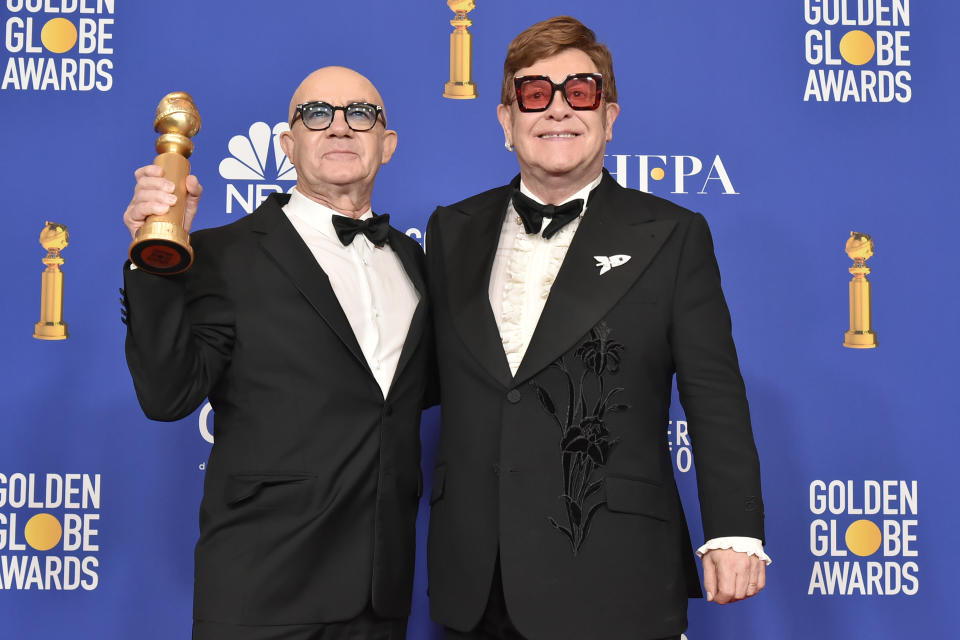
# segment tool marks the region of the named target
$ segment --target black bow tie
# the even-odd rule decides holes
[[[377,247],[381,247],[388,242],[389,222],[389,214],[379,214],[365,220],[355,219],[340,215],[334,215],[332,219],[333,225],[340,240],[344,246],[350,245],[358,233],[365,235],[371,243]]]
[[[522,221],[527,234],[538,234],[542,225],[543,218],[551,218],[551,221],[543,231],[542,236],[548,240],[567,224],[580,215],[584,203],[583,199],[576,199],[559,206],[549,205],[543,205],[524,195],[519,188],[515,188],[512,197],[513,206],[519,215]]]

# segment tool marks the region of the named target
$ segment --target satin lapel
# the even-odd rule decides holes
[[[422,262],[414,252],[420,250],[400,232],[391,227],[389,233],[390,246],[398,256],[407,275],[410,279],[419,295],[419,301],[412,317],[410,323],[390,388],[394,390],[396,381],[418,346],[423,332],[428,306],[428,294],[422,271]]]
[[[317,312],[368,372],[370,370],[347,318],[330,284],[327,276],[280,207],[281,206],[266,207],[256,214],[260,218],[253,228],[264,234],[260,244]]]
[[[445,269],[442,277],[446,283],[451,316],[463,342],[492,377],[505,387],[510,387],[512,377],[489,300],[488,290],[491,271],[512,186],[508,186],[488,192],[483,198],[472,199],[464,209],[454,209],[442,219],[442,246]]]
[[[513,381],[514,385],[524,382],[565,353],[608,313],[646,269],[674,228],[676,222],[668,220],[651,220],[649,213],[629,198],[629,192],[620,187],[606,172],[603,180],[591,196],[587,210],[575,234],[550,293],[528,348]],[[601,274],[596,256],[612,257],[618,255],[629,255],[628,261]]]

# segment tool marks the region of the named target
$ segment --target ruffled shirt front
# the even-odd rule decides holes
[[[515,374],[525,354],[557,275],[581,220],[586,211],[586,202],[591,190],[598,185],[602,176],[598,178],[558,205],[580,198],[585,202],[584,208],[579,217],[571,221],[548,240],[539,234],[527,234],[521,220],[511,201],[502,226],[488,290],[489,299],[511,371]],[[538,203],[545,204],[531,192],[521,180],[520,191]],[[552,218],[543,218],[541,232],[551,222]]]

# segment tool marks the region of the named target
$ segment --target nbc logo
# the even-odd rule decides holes
[[[113,85],[113,37],[115,0],[5,0],[5,7],[9,14],[3,22],[4,48],[9,55],[0,84],[0,90],[77,91],[109,91]]]
[[[290,128],[286,122],[278,123],[271,128],[266,122],[255,122],[250,127],[247,135],[235,135],[229,140],[228,149],[230,155],[220,162],[219,169],[220,176],[229,181],[226,186],[226,213],[232,214],[234,205],[238,205],[245,213],[252,213],[267,197],[271,193],[285,191],[277,182],[296,181],[297,177],[296,170],[284,153],[280,145],[279,135]]]
[[[809,66],[803,98],[805,102],[871,102],[875,103],[910,102],[912,95],[909,51],[910,1],[906,0],[804,0],[804,17],[808,27],[804,40],[805,61]]]

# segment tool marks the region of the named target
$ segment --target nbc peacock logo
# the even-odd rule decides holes
[[[290,128],[286,122],[280,122],[271,127],[266,122],[258,121],[251,125],[246,135],[235,135],[228,141],[229,156],[220,161],[219,174],[227,181],[225,209],[227,214],[232,214],[236,205],[245,213],[251,213],[272,193],[285,191],[279,182],[295,182],[297,178],[296,169],[281,149],[279,135]]]

